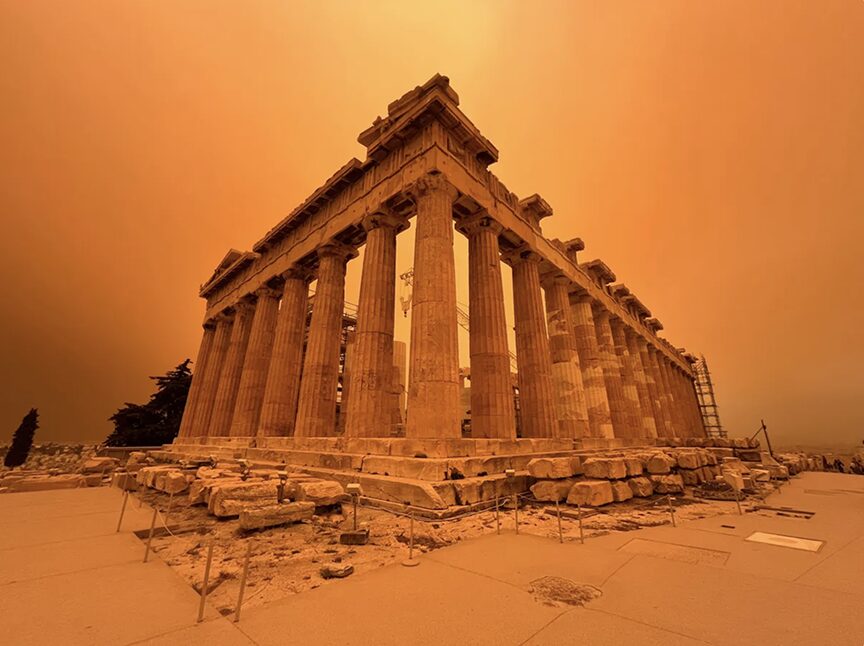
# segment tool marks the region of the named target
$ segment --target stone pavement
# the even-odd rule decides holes
[[[101,489],[0,496],[4,530],[0,535],[0,601],[8,643],[109,644],[531,644],[804,644],[861,645],[864,641],[864,493],[863,477],[828,473],[804,473],[765,503],[816,513],[810,519],[757,514],[723,516],[595,538],[583,545],[509,532],[468,541],[424,555],[418,568],[392,566],[245,611],[238,625],[209,612],[207,622],[194,625],[198,597],[158,559],[143,565],[140,541],[127,533],[113,534],[119,500],[118,492]],[[582,607],[542,605],[528,590],[531,580],[552,575],[599,588],[603,595]],[[816,553],[743,540],[755,531],[826,541]],[[144,527],[150,516],[136,509],[134,522]],[[58,529],[45,533],[56,519]]]

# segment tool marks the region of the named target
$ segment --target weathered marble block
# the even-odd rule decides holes
[[[307,520],[314,516],[315,503],[306,501],[272,504],[259,507],[246,506],[240,511],[239,524],[242,530],[254,530]]]
[[[608,480],[586,480],[575,483],[567,496],[567,503],[573,505],[577,504],[594,507],[612,503],[614,500],[611,484]]]

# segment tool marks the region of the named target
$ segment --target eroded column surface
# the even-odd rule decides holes
[[[264,395],[258,432],[262,436],[293,436],[300,387],[310,274],[304,269],[296,268],[283,274],[284,283]]]
[[[591,298],[585,294],[577,294],[571,299],[574,325],[574,335],[582,372],[588,412],[589,428],[592,437],[601,438],[613,438],[614,434],[605,380],[602,367]]]
[[[645,374],[657,437],[661,437],[665,435],[665,423],[659,393],[659,385],[655,377],[655,371],[652,358],[649,353],[649,348],[647,340],[641,336],[637,336],[636,340],[639,350],[639,355],[641,362],[642,368]]]
[[[391,395],[393,363],[396,262],[396,236],[407,224],[403,218],[391,214],[377,213],[364,219],[363,225],[367,232],[362,271],[355,336],[352,349],[348,391],[343,390],[347,403],[346,435],[354,437],[389,437],[391,433],[393,399]]]
[[[696,437],[706,437],[707,433],[704,425],[704,421],[694,381],[689,376],[685,376],[687,391],[687,395],[690,407],[693,412],[694,420],[694,431]]]
[[[660,411],[662,416],[663,424],[663,432],[658,434],[662,437],[675,437],[674,421],[672,417],[670,395],[668,391],[668,385],[663,378],[660,367],[662,353],[650,343],[647,347],[650,364],[656,385]]]
[[[221,313],[216,317],[216,327],[206,371],[204,376],[194,419],[192,424],[191,435],[196,436],[205,436],[208,430],[211,416],[212,416],[218,383],[224,362],[233,323],[233,316],[228,313]]]
[[[456,195],[456,190],[438,175],[427,175],[416,182],[409,190],[416,203],[416,223],[413,289],[411,319],[409,387],[406,436],[410,438],[461,438],[461,432],[455,274],[453,239],[452,205]]]
[[[668,367],[668,362],[664,354],[658,351],[657,355],[660,374],[666,396],[668,414],[672,429],[672,437],[684,437],[684,431],[676,398]]]
[[[514,311],[522,437],[550,438],[556,436],[557,425],[549,343],[546,329],[539,274],[540,256],[530,250],[509,254],[508,259],[513,269]]]
[[[238,303],[234,309],[234,321],[228,347],[219,380],[214,406],[207,434],[211,436],[225,436],[230,434],[231,426],[251,328],[255,308],[254,304],[244,300]]]
[[[515,439],[516,433],[514,404],[511,381],[510,365],[498,236],[502,230],[502,226],[483,213],[461,221],[457,228],[468,236],[469,287],[471,387],[470,394],[472,438],[498,438]]]
[[[264,287],[256,291],[257,299],[237,393],[237,398],[230,428],[230,436],[249,437],[257,435],[258,426],[272,351],[279,306],[280,290]]]
[[[634,437],[647,437],[643,428],[642,413],[635,373],[625,336],[625,324],[616,317],[610,317],[610,325],[612,333],[615,354],[619,365],[629,426]]]
[[[627,404],[625,398],[619,363],[615,353],[610,321],[610,314],[603,306],[598,304],[594,308],[594,317],[601,362],[609,403],[611,416],[615,437],[624,438],[634,437],[634,430],[631,426],[627,411]]]
[[[319,262],[318,277],[303,367],[294,436],[303,437],[325,437],[335,435],[337,397],[346,263],[357,251],[340,244],[330,244],[318,250]]]
[[[644,366],[639,345],[639,335],[630,327],[624,327],[625,341],[630,359],[639,397],[642,431],[642,436],[649,438],[658,437],[655,414],[655,406],[652,393],[649,387],[649,378]]]
[[[548,328],[553,381],[559,436],[566,438],[582,438],[590,435],[587,402],[575,336],[573,315],[570,304],[569,289],[570,281],[562,277],[548,279],[545,283],[547,324]]]
[[[192,379],[177,437],[186,437],[190,435],[193,421],[200,398],[200,393],[210,354],[216,326],[214,322],[204,323],[202,336],[195,362]]]

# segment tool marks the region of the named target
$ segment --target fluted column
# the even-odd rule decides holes
[[[659,434],[662,437],[675,437],[674,422],[671,411],[671,402],[668,390],[668,385],[663,378],[660,366],[662,354],[657,348],[652,345],[648,345],[648,354],[657,389],[657,393],[659,405],[663,420],[663,432]]]
[[[631,427],[629,422],[620,369],[615,351],[610,322],[610,315],[604,306],[597,304],[594,308],[594,317],[602,368],[608,396],[611,416],[615,437],[621,438],[634,437],[634,431]]]
[[[209,428],[210,419],[213,411],[218,383],[224,362],[233,323],[233,315],[223,312],[216,316],[216,327],[211,350],[203,380],[195,415],[192,423],[191,436],[205,436]]]
[[[590,436],[587,402],[575,337],[573,314],[571,310],[569,294],[570,281],[563,277],[554,277],[545,282],[547,326],[548,326],[552,372],[559,436],[566,438],[578,438]]]
[[[535,252],[518,250],[507,257],[513,269],[514,311],[521,419],[521,433],[523,437],[549,438],[557,435],[557,420],[555,414],[555,401],[552,380],[551,358],[539,277],[539,267],[540,257]]]
[[[647,436],[643,428],[643,424],[641,406],[634,368],[625,336],[625,325],[619,318],[610,318],[610,325],[612,333],[615,354],[618,361],[622,382],[628,422],[634,437],[642,437]]]
[[[364,218],[363,225],[367,233],[363,264],[355,336],[352,350],[349,380],[350,397],[347,401],[347,416],[345,434],[352,437],[389,437],[391,433],[392,414],[391,409],[393,402],[391,395],[393,364],[396,264],[396,235],[408,225],[404,218],[384,213],[376,213]]]
[[[672,365],[672,371],[675,377],[676,387],[676,392],[681,410],[682,419],[685,421],[686,437],[699,437],[688,391],[687,378],[682,370],[676,365]]]
[[[659,371],[666,395],[668,415],[672,426],[672,436],[677,438],[684,437],[684,431],[680,417],[678,405],[675,396],[673,385],[670,377],[667,360],[664,353],[658,351],[657,355]]]
[[[592,437],[601,438],[613,438],[614,434],[608,398],[598,343],[591,298],[586,294],[573,296],[571,309],[574,317],[574,335],[582,373],[588,411],[589,429]]]
[[[214,407],[209,426],[208,435],[213,436],[227,436],[230,432],[241,377],[255,308],[254,304],[244,300],[235,305],[234,322],[224,363],[220,375]]]
[[[440,175],[428,175],[415,182],[410,191],[416,205],[416,226],[410,344],[411,342],[406,436],[410,438],[461,438],[460,388],[457,338],[457,325],[452,206],[457,193]]]
[[[293,436],[300,385],[310,276],[303,268],[295,268],[283,273],[284,283],[272,351],[264,393],[258,432],[258,436]]]
[[[203,325],[202,338],[196,358],[195,366],[178,434],[178,438],[186,437],[191,434],[192,424],[196,409],[200,399],[201,388],[211,351],[216,326],[214,322],[209,321]]]
[[[666,430],[665,419],[659,392],[660,385],[657,379],[656,372],[650,352],[647,340],[642,336],[637,336],[636,340],[639,348],[639,354],[642,366],[645,373],[655,425],[658,437],[664,437]]]
[[[511,378],[498,237],[504,227],[483,213],[460,221],[458,229],[468,237],[469,288],[471,387],[470,391],[471,431],[473,438],[497,438],[516,439],[515,414]]]
[[[231,436],[250,437],[257,435],[258,426],[272,351],[279,304],[280,291],[265,286],[257,291],[257,299],[237,393],[237,399],[230,429]]]
[[[658,436],[655,414],[655,406],[652,393],[649,387],[649,378],[643,363],[637,334],[631,327],[625,327],[624,331],[625,339],[637,388],[640,406],[642,430],[642,437],[653,438]]]
[[[346,262],[357,252],[343,244],[331,243],[318,250],[319,264],[317,285],[304,360],[294,435],[300,437],[322,437],[335,435],[337,395],[342,324]]]

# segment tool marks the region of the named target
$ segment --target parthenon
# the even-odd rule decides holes
[[[582,261],[583,242],[579,237],[564,241],[543,237],[542,221],[554,212],[539,194],[518,198],[489,169],[499,152],[459,109],[459,99],[445,76],[437,75],[389,105],[387,113],[358,136],[367,153],[365,161],[351,160],[247,251],[230,250],[199,292],[207,306],[194,378],[174,451],[222,450],[317,468],[360,470],[352,456],[377,456],[385,462],[364,461],[362,471],[385,477],[416,477],[431,459],[501,457],[533,456],[583,449],[654,445],[706,436],[694,385],[694,357],[657,335],[664,326],[602,260]],[[397,234],[416,226],[406,412],[393,392]],[[461,382],[458,347],[454,230],[467,237],[470,326],[470,421],[466,425],[460,404]],[[346,264],[365,246],[355,324],[347,352],[343,332]],[[501,263],[512,268],[516,372],[512,374]],[[462,476],[493,477],[505,470],[486,463],[478,467],[460,463]],[[446,474],[419,480],[446,480]]]

